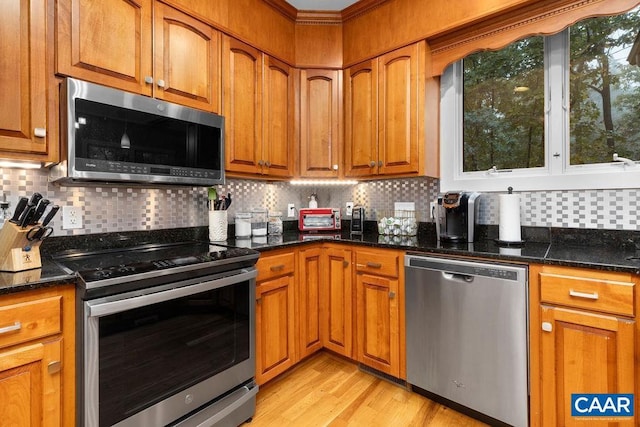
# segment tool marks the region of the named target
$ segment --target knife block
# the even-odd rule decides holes
[[[41,259],[39,247],[42,242],[39,240],[29,241],[26,236],[33,226],[25,228],[24,229],[13,223],[6,221],[0,232],[0,271],[17,272],[41,267]]]

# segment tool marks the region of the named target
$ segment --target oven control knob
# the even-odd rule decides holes
[[[187,394],[185,397],[185,404],[187,404],[187,405],[192,403],[194,399],[194,396],[191,394]]]

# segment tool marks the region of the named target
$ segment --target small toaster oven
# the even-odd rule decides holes
[[[299,231],[316,231],[337,230],[341,230],[341,220],[340,209],[334,208],[303,208],[299,210]]]

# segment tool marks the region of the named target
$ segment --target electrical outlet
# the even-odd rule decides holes
[[[353,211],[354,203],[352,202],[346,202],[346,216],[351,216]]]
[[[291,203],[290,202],[287,206],[287,217],[291,218],[295,218],[295,204]]]
[[[62,211],[63,220],[62,229],[79,229],[83,227],[83,211],[81,207],[71,206],[63,206]]]

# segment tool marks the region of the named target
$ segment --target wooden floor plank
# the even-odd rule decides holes
[[[302,362],[293,369],[261,387],[257,397],[257,410],[252,422],[246,427],[283,427],[287,426],[306,427],[357,427],[361,426],[374,427],[480,427],[484,424],[397,385],[362,371],[352,362],[330,353],[323,351]]]

